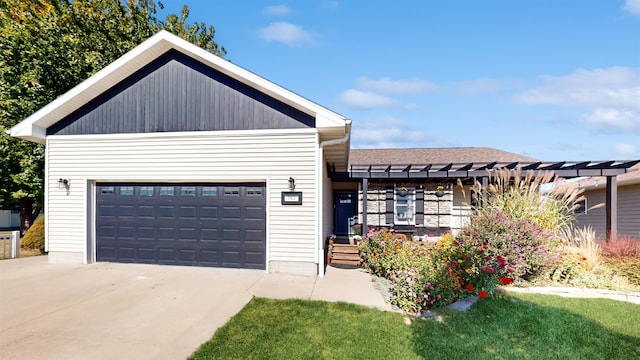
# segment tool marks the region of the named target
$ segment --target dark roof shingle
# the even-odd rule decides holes
[[[453,163],[457,164],[464,163],[487,163],[496,162],[500,163],[513,162],[535,162],[539,161],[538,159],[492,148],[484,147],[454,147],[452,148],[415,148],[393,149],[351,149],[350,154],[350,165],[357,165],[403,164],[442,164]]]

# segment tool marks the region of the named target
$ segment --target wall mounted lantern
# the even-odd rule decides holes
[[[58,183],[60,186],[64,186],[64,188],[69,189],[70,185],[70,180],[65,178],[60,178],[58,179]]]
[[[289,185],[289,189],[290,191],[294,191],[295,189],[295,179],[292,177],[290,177],[288,181]]]

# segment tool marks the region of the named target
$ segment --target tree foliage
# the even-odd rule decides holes
[[[27,229],[39,213],[43,202],[44,164],[45,149],[40,145],[9,137],[6,131],[13,126],[127,52],[140,43],[160,30],[165,29],[221,57],[226,56],[226,50],[214,41],[215,28],[202,23],[188,24],[189,9],[185,5],[180,15],[170,14],[163,20],[158,20],[154,0],[0,0],[0,209],[20,209],[23,232]]]

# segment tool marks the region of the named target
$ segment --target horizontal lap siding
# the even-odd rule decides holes
[[[637,184],[619,187],[618,196],[618,231],[619,235],[625,235],[640,239],[640,184]]]
[[[49,137],[47,145],[48,176],[47,195],[48,237],[50,251],[83,252],[86,240],[85,219],[85,179],[124,181],[128,180],[145,181],[223,181],[268,180],[267,206],[269,213],[267,228],[269,260],[315,262],[316,241],[315,232],[316,213],[315,208],[315,168],[317,143],[315,130],[301,130],[278,133],[268,132],[235,133],[231,132],[183,135],[127,137],[105,136],[67,136]],[[303,205],[281,206],[281,191],[288,191],[288,177],[296,178],[296,191],[303,191]],[[58,185],[58,178],[70,178],[70,187],[68,191]]]
[[[640,183],[634,185],[618,186],[618,204],[617,208],[618,224],[618,235],[625,236],[640,237]],[[591,225],[600,238],[604,238],[606,233],[606,207],[605,209],[606,194],[605,188],[585,191],[584,195],[587,199],[587,205],[588,209],[586,214],[581,214],[576,216],[577,224],[580,227]],[[600,206],[594,209],[590,209],[595,206]]]

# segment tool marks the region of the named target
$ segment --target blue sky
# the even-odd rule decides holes
[[[190,21],[203,21],[216,27],[216,40],[228,50],[227,59],[269,80],[353,120],[352,148],[488,146],[551,161],[578,160],[640,159],[640,0],[541,0],[531,1],[487,0],[447,1],[433,0],[413,1],[337,0],[281,1],[241,0],[161,0],[165,7],[158,15],[179,11],[183,4],[190,6]]]

